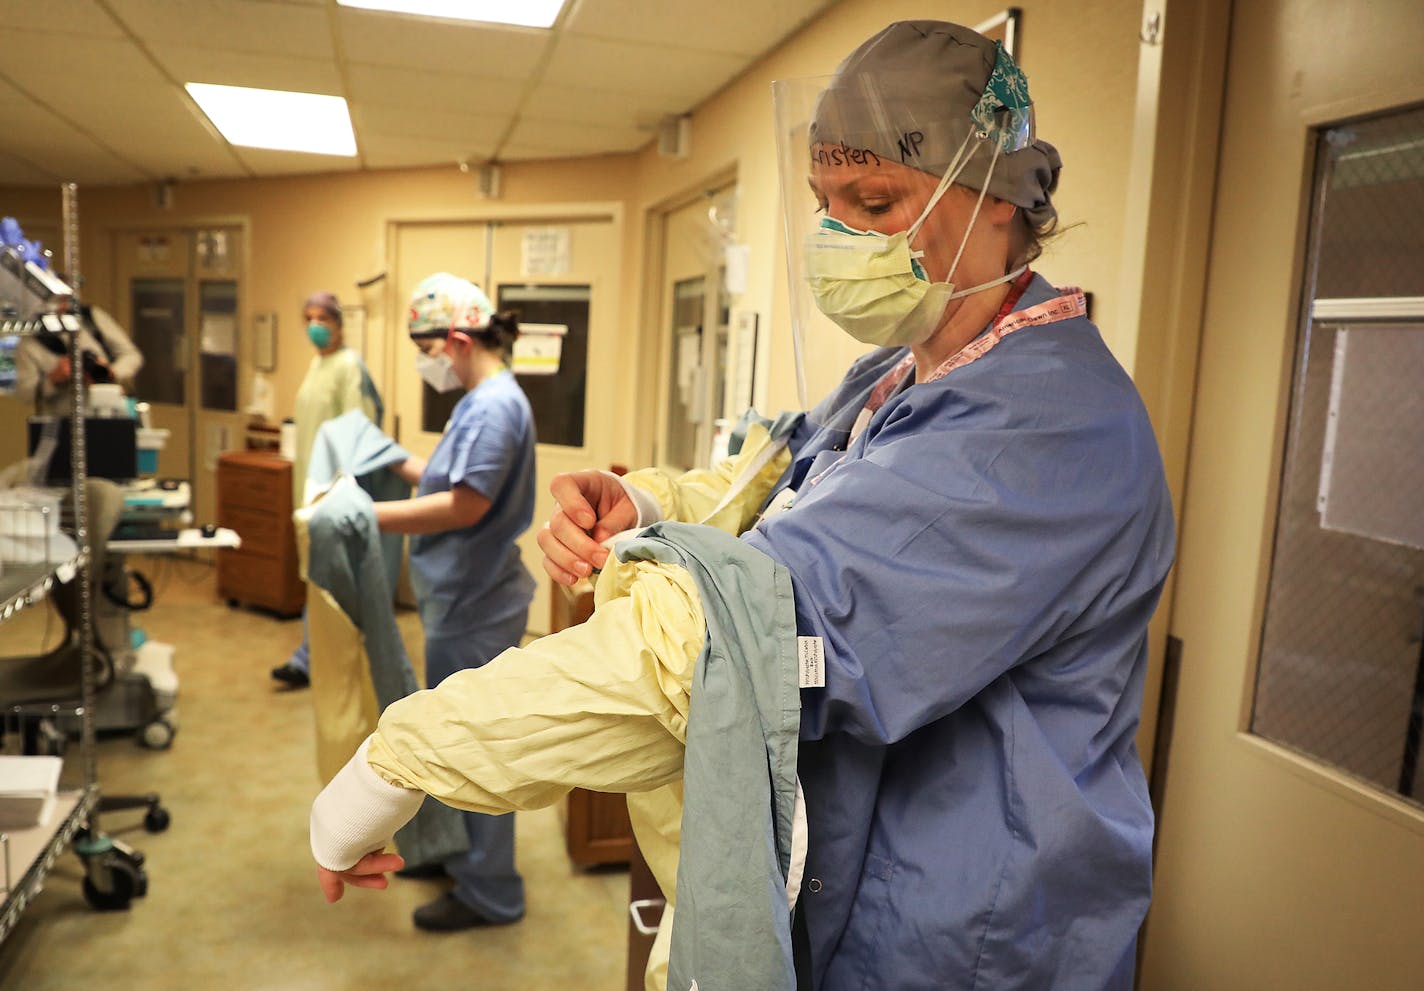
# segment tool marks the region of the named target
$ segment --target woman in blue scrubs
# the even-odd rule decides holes
[[[501,657],[484,670],[388,706],[377,729],[314,805],[312,839],[324,892],[334,901],[346,883],[379,888],[399,861],[378,847],[429,795],[486,811],[554,802],[571,786],[630,793],[686,786],[683,815],[641,818],[665,853],[660,881],[673,906],[667,970],[647,987],[939,991],[1130,991],[1137,935],[1151,898],[1153,813],[1135,742],[1148,663],[1148,626],[1173,559],[1174,517],[1152,425],[1134,386],[1089,319],[1083,292],[1053,284],[1030,268],[1057,224],[1058,151],[1038,137],[1026,79],[1000,45],[961,25],[919,20],[889,25],[788,106],[776,88],[794,315],[824,314],[801,334],[808,349],[833,325],[870,348],[822,403],[770,426],[749,422],[742,449],[712,471],[560,474],[549,487],[559,507],[538,538],[549,576],[566,584],[600,569],[598,609],[586,623]],[[717,785],[750,768],[773,796],[761,834],[730,848],[695,794],[741,807],[766,793]],[[735,653],[796,690],[758,694],[751,706],[712,680]],[[739,728],[750,708],[760,738],[728,767],[732,732],[696,750],[698,725]],[[789,617],[730,623],[761,602],[782,603]],[[662,521],[610,557],[604,537]],[[675,543],[691,566],[648,559]],[[761,877],[741,872],[758,852],[769,854]],[[796,777],[779,773],[790,752]]]
[[[382,531],[409,534],[411,571],[424,633],[427,687],[433,688],[456,671],[480,667],[522,638],[536,583],[522,562],[516,540],[532,523],[535,485],[535,430],[530,406],[509,368],[518,322],[512,313],[495,313],[486,295],[473,283],[441,272],[420,282],[411,301],[407,330],[420,353],[417,364],[423,379],[438,392],[464,391],[429,462],[413,457],[398,470],[418,491],[413,499],[376,503],[377,519]],[[426,930],[448,931],[515,922],[524,914],[523,882],[514,865],[514,817],[465,813],[470,850],[439,865],[413,865],[407,873],[414,876],[450,875],[456,882],[453,891],[414,911],[415,925]]]

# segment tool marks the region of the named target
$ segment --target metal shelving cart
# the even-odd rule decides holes
[[[84,893],[91,906],[100,909],[124,908],[147,891],[142,854],[102,833],[97,819],[100,806],[93,713],[95,701],[93,591],[89,573],[86,494],[86,462],[84,416],[87,406],[83,374],[73,374],[70,422],[70,493],[76,554],[34,563],[7,563],[0,575],[0,626],[22,611],[40,605],[60,585],[76,582],[77,616],[74,632],[81,661],[78,694],[72,701],[43,705],[15,705],[6,708],[7,725],[32,726],[48,717],[77,717],[80,726],[78,759],[83,771],[79,785],[59,791],[54,809],[42,825],[0,833],[0,943],[6,938],[28,905],[42,889],[47,876],[64,849],[71,846],[85,864]],[[72,369],[82,369],[77,318],[69,313],[55,312],[72,292],[66,284],[24,262],[16,251],[0,246],[0,280],[30,308],[14,317],[0,317],[0,335],[22,338],[46,332],[58,334],[67,342]],[[72,183],[62,186],[66,268],[72,278],[78,273],[76,190]]]

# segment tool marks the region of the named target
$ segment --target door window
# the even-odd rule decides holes
[[[181,279],[134,278],[132,282],[132,339],[144,358],[144,363],[136,377],[136,394],[149,402],[183,405],[185,401],[187,360],[185,326],[185,282]]]
[[[1416,801],[1424,792],[1419,755],[1424,715],[1424,388],[1424,123],[1424,108],[1326,128],[1319,137],[1307,286],[1313,288],[1303,307],[1274,546],[1250,730]]]
[[[237,306],[237,282],[228,280],[205,280],[200,283],[199,296],[201,406],[207,410],[235,411],[237,407],[238,351],[239,334]]]
[[[584,446],[591,285],[557,285],[515,284],[499,286],[497,297],[497,308],[516,312],[523,330],[520,336],[527,342],[541,336],[549,342],[543,351],[544,363],[530,362],[526,373],[519,358],[520,344],[516,344],[515,369],[520,385],[531,403],[539,443],[576,447]]]

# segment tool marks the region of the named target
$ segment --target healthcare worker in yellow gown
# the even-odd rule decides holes
[[[358,353],[344,344],[343,334],[344,320],[342,308],[336,294],[320,290],[309,297],[303,307],[304,333],[316,351],[298,391],[295,402],[296,451],[292,468],[293,507],[304,506],[307,469],[315,437],[322,424],[354,409],[360,410],[379,427],[383,414],[383,403],[365,363]],[[271,675],[277,681],[292,688],[306,688],[310,682],[309,640],[306,634],[304,613],[303,640],[289,659],[272,670]]]

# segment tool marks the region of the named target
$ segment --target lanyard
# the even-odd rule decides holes
[[[989,329],[970,342],[940,365],[925,379],[925,383],[934,382],[956,369],[976,361],[991,350],[1008,335],[1028,326],[1042,326],[1076,317],[1086,316],[1086,300],[1079,287],[1058,287],[1061,295],[1024,310],[1014,311],[1015,307],[1033,278],[1033,272],[1026,270],[1012,285]],[[852,429],[851,440],[859,435],[873,416],[902,384],[915,365],[914,354],[908,354],[888,372],[872,390]]]

